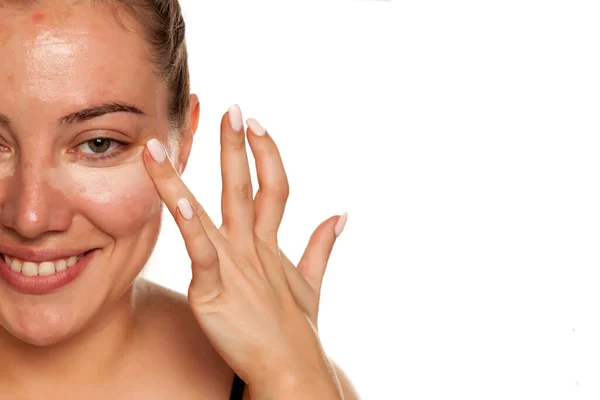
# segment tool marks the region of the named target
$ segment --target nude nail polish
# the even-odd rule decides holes
[[[339,218],[337,223],[336,224],[335,229],[335,233],[336,237],[339,237],[343,231],[347,221],[348,214],[345,211]]]
[[[238,131],[242,130],[243,126],[243,122],[242,115],[240,107],[236,104],[233,105],[228,108],[228,113],[230,124],[233,130],[237,132]]]
[[[258,136],[264,136],[266,131],[265,130],[254,118],[251,118],[246,121],[246,123],[251,130]]]
[[[178,200],[177,204],[179,211],[185,220],[191,220],[194,214],[193,209],[190,203],[187,199],[183,198],[182,198]]]
[[[165,161],[167,156],[164,148],[160,142],[159,140],[153,138],[148,141],[146,145],[152,157],[157,163],[161,163]]]

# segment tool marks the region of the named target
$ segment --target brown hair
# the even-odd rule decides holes
[[[142,27],[144,38],[151,47],[149,61],[154,68],[157,75],[166,82],[168,90],[168,114],[171,130],[178,130],[187,129],[187,116],[189,109],[190,82],[187,49],[185,35],[185,25],[180,5],[178,0],[108,0],[113,5],[122,5],[133,14]],[[113,7],[113,12],[118,19],[118,10],[124,7]],[[106,0],[95,0],[96,4],[108,1]]]

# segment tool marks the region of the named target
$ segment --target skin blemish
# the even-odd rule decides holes
[[[41,12],[35,12],[32,17],[32,22],[36,24],[38,24],[42,22],[45,18],[45,15]]]

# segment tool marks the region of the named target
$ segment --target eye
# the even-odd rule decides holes
[[[97,137],[83,142],[71,150],[70,152],[75,153],[79,159],[92,162],[98,161],[99,162],[118,157],[123,154],[123,152],[129,148],[128,143],[106,137]]]
[[[109,152],[109,150],[113,150],[113,151],[122,144],[112,139],[104,138],[94,138],[83,143],[79,146],[82,152],[86,154],[104,154]],[[87,148],[90,151],[86,151]]]

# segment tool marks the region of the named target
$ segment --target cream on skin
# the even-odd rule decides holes
[[[140,36],[122,28],[105,5],[91,5],[87,2],[71,6],[45,6],[43,2],[32,10],[21,10],[8,6],[0,9],[0,59],[11,61],[0,63],[0,113],[10,119],[10,124],[0,124],[0,243],[12,246],[45,249],[53,248],[100,249],[78,279],[57,292],[38,296],[18,293],[0,279],[0,362],[12,368],[0,370],[0,377],[46,377],[53,380],[52,371],[61,376],[80,373],[71,366],[70,361],[80,355],[78,346],[87,341],[86,356],[90,360],[115,357],[131,324],[132,304],[131,283],[146,263],[157,240],[160,227],[161,201],[143,163],[141,152],[147,140],[155,136],[164,143],[168,143],[167,94],[165,86],[154,74],[147,60],[145,43]],[[58,123],[60,118],[82,109],[113,102],[119,102],[138,107],[145,115],[128,112],[111,113],[77,123]],[[127,143],[122,146],[113,141],[107,151],[93,153],[103,148],[87,141],[106,138]],[[139,31],[137,22],[128,17],[124,22]],[[35,352],[26,352],[27,344],[39,345]],[[45,359],[42,354],[53,354],[52,359]],[[105,354],[112,347],[116,353]],[[100,159],[101,155],[114,157]]]

